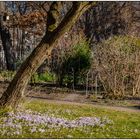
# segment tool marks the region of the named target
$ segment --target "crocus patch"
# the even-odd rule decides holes
[[[25,131],[29,133],[44,133],[50,128],[57,128],[61,127],[66,128],[72,128],[89,126],[94,127],[102,127],[113,122],[108,119],[108,118],[86,117],[81,117],[77,119],[73,120],[68,120],[63,118],[51,117],[47,114],[42,114],[37,112],[33,112],[29,110],[23,110],[15,113],[11,112],[5,117],[1,117],[0,120],[0,136],[7,136],[22,135],[24,132]]]

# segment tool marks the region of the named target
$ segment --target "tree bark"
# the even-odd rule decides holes
[[[67,31],[71,28],[78,19],[87,9],[91,7],[93,3],[89,2],[73,2],[73,6],[72,7],[68,12],[60,24],[52,31],[46,30],[46,33],[42,40],[39,44],[33,51],[29,57],[23,62],[20,68],[10,84],[7,89],[3,94],[0,100],[0,106],[4,108],[5,107],[16,107],[20,101],[20,100],[24,93],[24,91],[26,87],[31,76],[44,61],[51,52],[51,51],[56,44],[60,37]]]
[[[11,36],[9,30],[5,28],[5,27],[0,24],[0,34],[1,38],[4,51],[6,62],[7,70],[14,71],[16,69],[15,64],[15,60],[14,53],[12,49],[13,49],[12,46]]]

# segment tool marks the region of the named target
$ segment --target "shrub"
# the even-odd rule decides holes
[[[49,72],[44,72],[46,73],[41,73],[38,77],[39,81],[50,82],[51,82],[55,79],[52,78],[55,78],[54,74]]]
[[[91,51],[89,47],[89,43],[85,40],[82,40],[84,41],[78,43],[75,45],[71,47],[70,51],[66,52],[68,53],[63,54],[61,64],[60,62],[58,66],[57,64],[58,69],[55,71],[53,71],[57,74],[59,83],[61,86],[64,81],[65,81],[65,84],[70,84],[70,86],[73,82],[75,86],[78,82],[83,76],[82,76],[85,72],[86,71],[90,68],[91,64]]]
[[[44,82],[51,82],[56,79],[54,74],[50,72],[45,72],[40,74],[36,73],[31,77],[31,83],[35,83]]]
[[[124,36],[115,36],[101,43],[94,48],[94,67],[98,74],[106,92],[105,96],[113,98],[121,98],[128,94],[135,95],[139,93],[140,93],[140,87],[137,85],[140,85],[140,74],[139,70],[140,66],[140,39],[132,37]]]

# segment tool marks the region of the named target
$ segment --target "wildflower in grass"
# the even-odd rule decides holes
[[[35,112],[33,112],[29,110],[24,110],[19,112],[13,113],[14,112],[8,113],[7,117],[4,117],[0,118],[0,122],[3,122],[3,124],[0,124],[0,135],[3,136],[7,135],[10,136],[22,135],[23,130],[25,130],[30,133],[42,133],[48,130],[47,129],[47,128],[50,129],[54,128],[56,131],[58,127],[59,128],[74,128],[79,127],[83,128],[87,126],[89,126],[96,127],[94,126],[102,127],[107,124],[111,122],[108,118],[87,117],[81,117],[77,119],[73,120],[69,120],[52,116],[51,117],[47,114],[43,114]]]
[[[13,133],[16,135],[20,135],[21,134],[20,131],[18,131],[18,130]]]
[[[46,131],[45,130],[40,128],[39,131],[40,132],[42,133]]]
[[[37,129],[34,125],[34,127],[30,129],[31,133],[38,131],[37,130]]]

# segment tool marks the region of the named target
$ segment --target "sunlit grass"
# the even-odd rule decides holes
[[[48,103],[44,101],[32,101],[32,102],[24,104],[24,110],[31,110],[31,112],[36,112],[41,114],[46,114],[51,117],[60,118],[71,121],[79,119],[81,117],[89,117],[104,118],[104,117],[113,122],[111,123],[106,123],[103,127],[97,126],[91,126],[73,127],[75,128],[67,127],[50,127],[46,125],[45,127],[40,125],[37,127],[39,127],[46,130],[45,131],[44,133],[42,130],[31,133],[29,130],[29,126],[24,126],[23,129],[22,135],[10,135],[10,137],[0,135],[0,138],[140,138],[140,114],[136,113],[132,113],[109,110],[109,109],[98,108],[91,105],[78,105],[80,104],[74,105],[70,104],[58,103]]]

